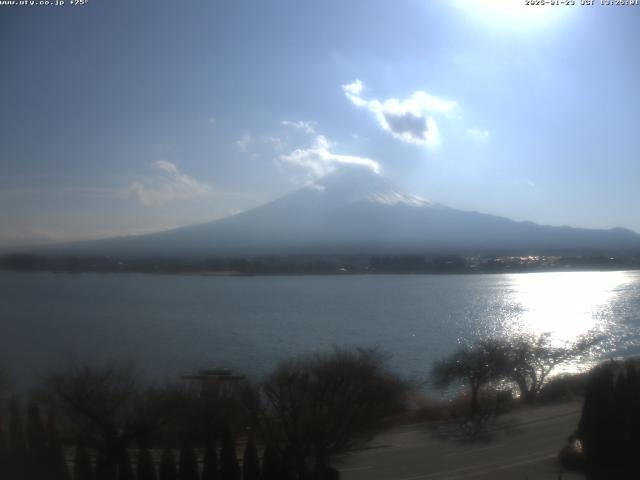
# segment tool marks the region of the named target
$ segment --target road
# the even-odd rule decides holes
[[[557,461],[558,452],[577,425],[582,403],[573,402],[550,406],[528,408],[500,416],[495,422],[490,422],[472,439],[468,429],[459,425],[446,425],[419,424],[400,427],[379,435],[365,448],[345,459],[341,469],[341,480],[452,480],[456,479],[531,480],[582,479],[578,474],[565,472],[559,477],[560,467]]]

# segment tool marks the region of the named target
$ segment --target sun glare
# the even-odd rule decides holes
[[[458,8],[474,18],[493,27],[500,28],[524,30],[529,28],[546,26],[563,16],[570,8],[563,5],[545,5],[529,4],[524,0],[459,0],[455,2]]]
[[[607,311],[619,288],[630,280],[626,272],[555,272],[523,275],[513,275],[514,287],[511,299],[522,308],[518,328],[534,333],[550,333],[553,340],[559,343],[573,340],[590,331],[599,331],[606,328],[608,320]]]

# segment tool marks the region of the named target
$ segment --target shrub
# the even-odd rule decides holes
[[[73,475],[74,480],[94,480],[94,475],[93,468],[88,454],[85,448],[79,445],[76,448]]]
[[[173,452],[170,448],[165,448],[162,453],[161,458],[159,472],[159,480],[178,480],[178,476],[175,459]]]
[[[194,450],[190,443],[185,442],[181,448],[180,457],[179,476],[180,480],[197,480],[199,479],[197,458]]]
[[[249,394],[250,410],[255,413],[254,422],[269,448],[276,449],[277,455],[282,461],[280,475],[284,479],[291,470],[297,478],[316,478],[323,474],[331,458],[348,450],[368,439],[382,426],[386,418],[404,410],[408,394],[411,389],[410,385],[389,370],[386,365],[387,357],[375,349],[334,349],[332,353],[308,355],[281,363],[265,382]],[[265,467],[264,476],[273,474]]]
[[[156,475],[153,459],[149,450],[146,446],[143,444],[139,446],[138,456],[137,471],[137,480],[156,480],[157,476]]]
[[[214,442],[207,442],[205,449],[203,463],[202,480],[219,480],[218,456],[217,458],[216,446]]]
[[[253,435],[249,434],[243,457],[243,464],[242,468],[243,476],[243,480],[260,480],[261,477],[260,472],[260,466],[257,448],[253,439]]]
[[[240,480],[241,476],[240,466],[239,466],[232,434],[230,429],[226,427],[223,432],[220,456],[220,476],[221,480]]]

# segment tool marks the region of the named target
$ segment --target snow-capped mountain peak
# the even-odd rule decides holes
[[[321,192],[326,197],[331,199],[332,204],[349,204],[359,202],[375,203],[385,205],[403,205],[415,207],[422,207],[434,205],[430,201],[416,195],[408,194],[402,191],[382,175],[360,167],[345,167],[311,183],[306,187]]]

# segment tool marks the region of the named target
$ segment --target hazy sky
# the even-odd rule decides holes
[[[174,1],[90,0],[85,7],[0,7],[0,245],[97,237],[150,231],[223,217],[273,199],[344,163],[357,163],[387,175],[401,188],[449,206],[549,224],[640,229],[640,133],[640,7],[569,6],[525,7],[523,1],[351,0],[294,1],[188,0]]]

